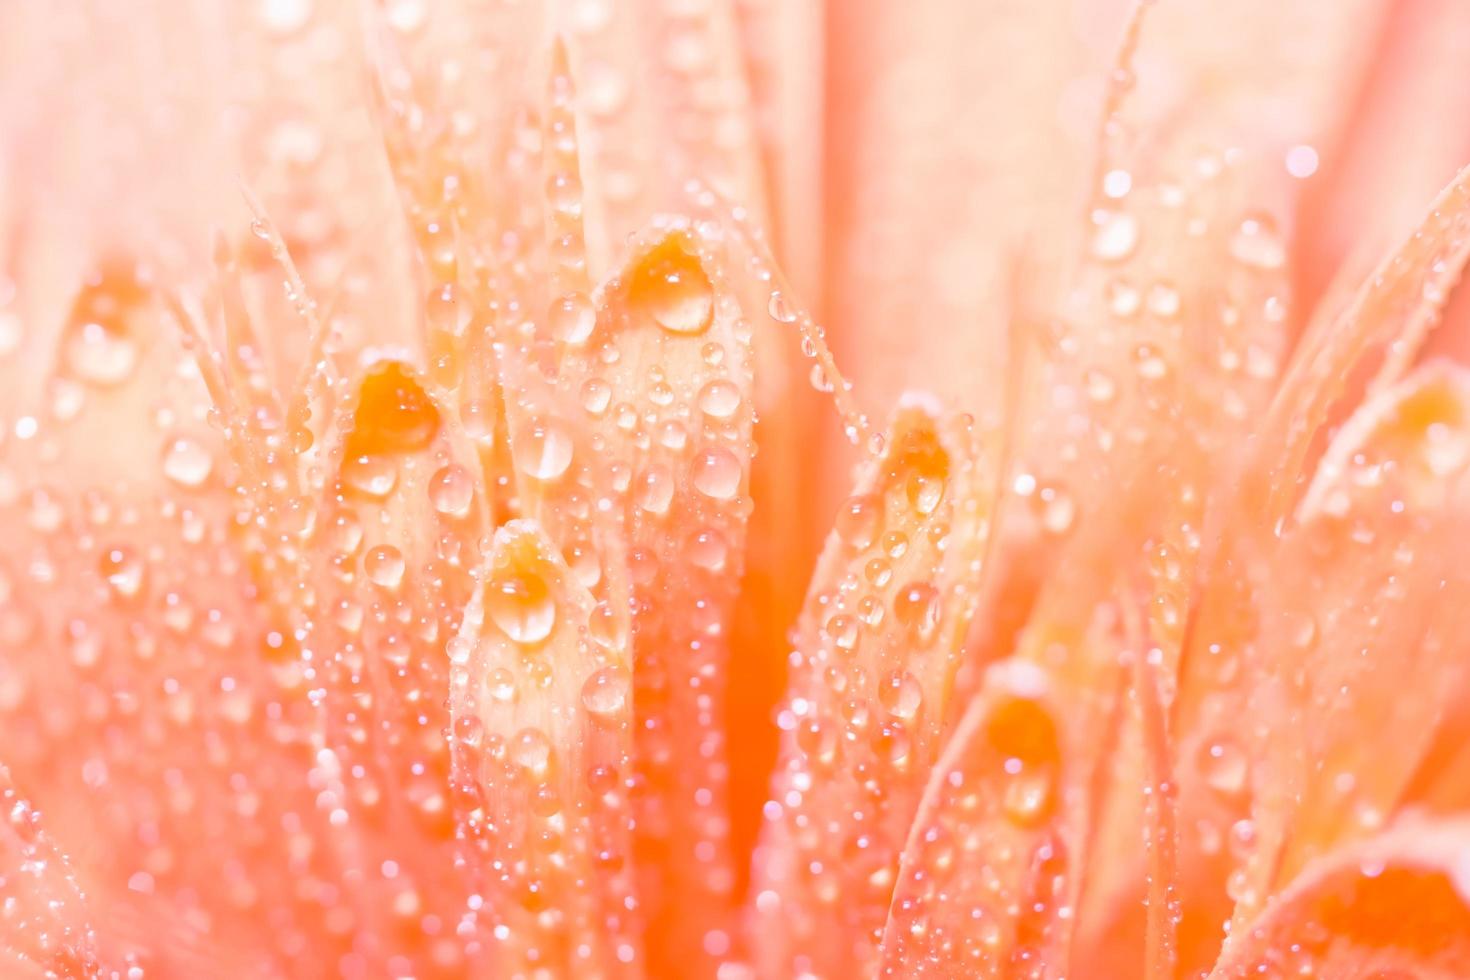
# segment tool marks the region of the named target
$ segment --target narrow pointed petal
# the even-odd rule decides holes
[[[824,976],[873,967],[877,939],[890,901],[898,857],[938,748],[959,651],[974,606],[973,583],[989,514],[986,501],[990,488],[969,445],[970,433],[915,401],[900,407],[885,439],[885,454],[864,464],[823,553],[798,628],[788,697],[781,711],[782,750],[755,864],[753,935],[760,937],[758,960],[773,974],[812,972]]]
[[[631,762],[632,678],[625,648],[600,642],[590,626],[596,604],[533,522],[513,521],[498,530],[462,628],[449,647],[453,671],[449,691],[456,735],[456,762],[472,805],[465,826],[482,862],[473,873],[483,876],[488,908],[481,909],[491,962],[510,971],[543,969],[577,976],[630,976],[639,957],[639,924],[632,901],[631,816],[626,786]]]

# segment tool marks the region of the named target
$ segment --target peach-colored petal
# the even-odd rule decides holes
[[[1215,980],[1239,980],[1309,975],[1329,977],[1415,977],[1427,980],[1451,980],[1470,972],[1470,902],[1466,902],[1463,858],[1467,844],[1467,826],[1460,820],[1425,823],[1407,823],[1357,845],[1340,850],[1309,866],[1290,887],[1274,900],[1248,930],[1234,937],[1210,976]]]
[[[1221,743],[1214,767],[1216,788],[1225,792],[1250,769],[1253,797],[1250,847],[1239,855],[1243,868],[1232,881],[1237,927],[1252,918],[1274,886],[1293,877],[1305,862],[1336,844],[1378,828],[1396,806],[1427,747],[1450,694],[1467,680],[1459,658],[1469,583],[1433,544],[1463,537],[1464,474],[1470,462],[1470,381],[1462,371],[1440,363],[1429,366],[1362,406],[1333,442],[1303,505],[1302,525],[1283,542],[1272,569],[1301,587],[1262,598],[1261,659],[1248,712],[1256,724],[1240,741]]]
[[[7,959],[7,976],[92,976],[98,968],[95,937],[83,899],[63,854],[57,851],[42,828],[41,814],[12,787],[8,772],[0,768],[0,806],[4,807],[5,823],[0,832],[0,892],[4,897],[3,919],[5,931],[0,950]]]
[[[938,746],[958,651],[975,599],[968,586],[983,543],[990,484],[969,443],[974,436],[917,401],[900,407],[886,437],[883,455],[865,462],[823,553],[799,624],[787,699],[781,711],[782,750],[756,860],[752,933],[759,941],[757,959],[765,972],[831,975],[871,968],[876,941],[890,900],[899,852]]]
[[[472,805],[464,829],[476,845],[487,908],[474,910],[488,920],[489,956],[497,969],[524,970],[545,969],[569,975],[635,976],[643,923],[627,901],[632,893],[631,815],[626,786],[632,743],[633,683],[626,645],[608,642],[593,629],[594,600],[534,522],[513,521],[499,528],[476,595],[466,611],[464,625],[448,649],[454,672],[449,684],[458,759]]]
[[[1459,123],[1470,109],[1470,10],[1454,0],[1405,0],[1387,6],[1370,67],[1359,92],[1343,101],[1351,116],[1338,144],[1315,147],[1322,170],[1308,180],[1301,235],[1293,243],[1299,295],[1314,304],[1338,270],[1361,248],[1382,249],[1412,228],[1422,206],[1470,157],[1470,126]]]

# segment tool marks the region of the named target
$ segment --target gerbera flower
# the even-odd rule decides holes
[[[123,977],[1461,977],[1470,975],[1470,758],[1466,754],[1470,377],[1456,361],[1469,325],[1454,292],[1470,242],[1470,139],[1457,121],[1470,91],[1470,11],[1450,2],[1052,3],[470,2],[270,0],[63,10],[23,2],[0,9],[0,541],[1,956],[6,976]]]

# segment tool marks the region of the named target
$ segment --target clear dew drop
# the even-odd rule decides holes
[[[1089,369],[1084,376],[1085,391],[1089,399],[1098,404],[1105,404],[1111,402],[1117,395],[1117,385],[1111,375],[1099,369]]]
[[[510,752],[512,760],[519,766],[534,773],[543,772],[549,765],[551,753],[551,743],[546,734],[539,729],[528,727],[516,733],[511,739]]]
[[[1125,279],[1112,279],[1105,286],[1105,298],[1109,311],[1115,316],[1122,318],[1132,317],[1139,311],[1141,304],[1141,295],[1137,286]]]
[[[623,711],[628,704],[631,687],[631,677],[626,669],[616,666],[602,667],[591,674],[584,683],[581,693],[582,704],[587,711],[597,717],[605,719],[613,718]]]
[[[566,294],[553,301],[548,312],[548,320],[552,334],[559,341],[569,345],[578,346],[586,343],[591,337],[596,324],[596,312],[591,300],[586,294],[579,291]]]
[[[870,495],[858,495],[849,498],[838,511],[835,522],[836,533],[853,549],[861,551],[871,546],[876,538],[882,522],[882,503],[877,497]]]
[[[513,446],[513,453],[520,471],[533,478],[544,481],[556,480],[567,471],[573,458],[573,438],[571,432],[563,422],[553,417],[533,419]]]
[[[1228,795],[1239,793],[1244,788],[1249,768],[1247,755],[1234,741],[1226,739],[1207,745],[1202,762],[1206,782],[1217,792]]]
[[[451,517],[463,517],[468,513],[474,498],[474,477],[464,467],[457,464],[448,464],[435,472],[430,480],[428,491],[432,506],[440,514]]]
[[[165,445],[162,460],[163,473],[172,482],[182,487],[193,488],[201,486],[210,476],[213,466],[213,458],[207,446],[189,437],[181,436],[169,440]]]
[[[730,500],[738,493],[743,473],[740,462],[730,451],[722,448],[712,448],[699,453],[693,463],[691,477],[695,489],[706,496],[718,500]]]
[[[580,392],[583,409],[590,415],[598,418],[607,411],[612,398],[612,388],[607,382],[599,378],[591,378],[584,383]]]
[[[894,613],[897,620],[906,630],[912,641],[926,644],[933,636],[937,626],[940,612],[939,593],[933,585],[927,582],[914,582],[900,589],[894,600]]]
[[[1100,210],[1094,214],[1094,229],[1091,241],[1092,256],[1103,262],[1120,262],[1134,253],[1139,241],[1139,226],[1136,217],[1126,211]]]
[[[697,335],[708,329],[713,319],[713,286],[693,250],[693,244],[683,234],[673,234],[665,238],[642,258],[629,275],[628,298],[631,308],[645,312],[664,330],[677,335]]]
[[[68,329],[64,349],[66,366],[71,374],[79,380],[100,387],[112,387],[127,381],[133,374],[140,357],[136,342],[124,332],[107,325],[89,320],[72,324]]]
[[[1178,314],[1181,306],[1181,298],[1177,289],[1171,283],[1160,281],[1155,283],[1150,287],[1147,298],[1147,306],[1150,313],[1162,319],[1170,319]]]
[[[922,691],[917,681],[909,672],[895,670],[886,677],[879,691],[879,701],[892,716],[906,721],[915,718],[922,702]]]
[[[540,576],[528,571],[491,581],[486,594],[486,604],[491,620],[505,635],[518,644],[530,645],[542,642],[549,637],[555,625],[557,613],[555,600],[547,583]]]
[[[797,321],[798,315],[780,290],[773,290],[770,295],[768,302],[768,312],[771,318],[781,323],[789,324]]]
[[[707,383],[701,388],[697,399],[700,409],[711,418],[726,419],[732,417],[741,404],[741,396],[739,388],[732,382],[724,379],[715,379]]]
[[[141,558],[130,548],[123,545],[104,549],[99,562],[99,570],[112,591],[123,598],[134,598],[141,590],[144,578],[144,564]]]
[[[675,491],[675,480],[673,474],[665,465],[654,463],[638,477],[636,498],[639,507],[650,514],[659,515],[665,514],[669,510]]]
[[[1061,487],[1046,486],[1041,488],[1033,498],[1040,508],[1039,515],[1042,526],[1048,533],[1061,535],[1070,529],[1075,518],[1076,507],[1072,497]]]
[[[390,545],[382,545],[370,549],[363,558],[364,571],[371,582],[385,589],[396,590],[402,583],[406,566],[404,558],[398,549]]]
[[[428,18],[429,6],[424,0],[391,0],[385,7],[385,18],[389,27],[398,33],[407,36],[415,34],[423,28]]]
[[[261,14],[264,27],[271,33],[280,36],[288,36],[302,30],[310,20],[313,12],[312,0],[261,0]]]
[[[1266,214],[1253,214],[1245,217],[1230,239],[1229,248],[1231,255],[1244,265],[1261,270],[1277,270],[1285,264],[1286,249],[1274,221]]]
[[[0,310],[0,358],[5,357],[20,347],[24,334],[20,318],[12,312]]]
[[[728,558],[728,546],[724,537],[719,531],[709,528],[697,532],[690,538],[686,550],[687,557],[695,567],[711,572],[720,572],[725,568]]]

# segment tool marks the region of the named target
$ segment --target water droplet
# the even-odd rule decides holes
[[[688,558],[694,566],[710,572],[719,572],[723,570],[728,558],[728,546],[723,535],[718,531],[711,528],[697,532],[690,538],[686,550]]]
[[[882,519],[882,504],[876,497],[869,495],[851,496],[839,510],[834,524],[838,535],[854,549],[861,551],[871,546],[876,539]]]
[[[130,548],[125,545],[104,549],[99,562],[99,569],[104,578],[116,594],[125,598],[135,597],[141,589],[144,577],[144,564],[140,557]]]
[[[893,602],[895,618],[903,625],[915,642],[926,643],[932,638],[939,619],[939,593],[929,582],[914,582],[900,589]]]
[[[437,408],[407,367],[399,361],[388,361],[374,367],[361,381],[352,429],[348,437],[345,450],[347,456],[352,458],[384,456],[417,452],[428,447],[439,431],[440,420]]]
[[[347,458],[343,464],[343,478],[347,485],[364,495],[377,498],[386,497],[396,487],[398,475],[397,464],[393,457],[383,456],[362,455]]]
[[[672,472],[665,465],[656,463],[651,465],[639,478],[637,497],[638,506],[651,514],[660,515],[667,513],[672,501],[675,490],[675,480]]]
[[[1002,768],[1007,778],[1003,794],[1003,806],[1009,819],[1021,827],[1036,827],[1049,816],[1055,804],[1055,775],[1060,756],[1056,727],[1049,713],[1037,702],[1028,698],[1014,698],[998,704],[988,720],[986,734],[990,749],[1002,760]]]
[[[1233,257],[1244,265],[1263,270],[1274,270],[1283,267],[1286,257],[1286,249],[1273,220],[1265,214],[1253,214],[1245,218],[1230,239],[1229,248]]]
[[[584,292],[572,292],[553,301],[548,312],[548,318],[552,334],[559,341],[574,346],[586,343],[591,337],[596,324],[596,312],[590,299]]]
[[[584,410],[594,417],[599,417],[606,411],[610,403],[612,395],[612,388],[608,383],[599,378],[590,378],[582,385],[581,398]]]
[[[207,447],[192,438],[180,436],[171,440],[165,446],[162,461],[164,475],[173,482],[183,487],[192,488],[201,486],[208,478],[212,470],[213,458]]]
[[[1105,174],[1102,181],[1102,191],[1108,198],[1119,199],[1125,197],[1132,188],[1132,177],[1128,171],[1120,169],[1112,169]]]
[[[1163,319],[1168,319],[1177,315],[1180,309],[1181,301],[1178,290],[1170,283],[1161,281],[1153,284],[1150,288],[1147,299],[1148,311],[1154,315]]]
[[[631,678],[628,671],[622,667],[613,666],[600,668],[588,677],[582,689],[581,698],[583,705],[589,713],[602,718],[610,718],[622,712],[628,703],[631,686]]]
[[[1291,176],[1300,179],[1305,179],[1316,173],[1319,167],[1319,154],[1311,145],[1295,145],[1288,150],[1285,160],[1286,169]]]
[[[732,381],[717,379],[705,384],[698,394],[698,403],[701,410],[712,418],[727,419],[734,415],[741,402],[740,390]]]
[[[465,468],[457,464],[449,464],[436,471],[431,478],[428,491],[432,505],[438,513],[453,517],[463,517],[468,513],[474,497],[474,478]]]
[[[798,315],[787,301],[783,293],[779,289],[771,292],[768,302],[768,312],[771,318],[779,322],[788,324],[796,322]]]
[[[374,584],[387,589],[396,590],[401,584],[405,571],[405,561],[398,549],[390,545],[382,545],[370,549],[363,558],[363,565],[365,573]]]
[[[511,739],[511,757],[516,764],[535,773],[543,772],[548,766],[551,753],[551,744],[544,732],[534,728],[524,728]]]
[[[1089,369],[1086,373],[1084,379],[1085,389],[1088,397],[1096,403],[1103,404],[1110,402],[1116,397],[1117,387],[1115,382],[1109,374],[1097,369]]]
[[[573,438],[569,429],[558,419],[551,417],[532,419],[519,439],[514,442],[513,451],[519,468],[527,475],[535,479],[546,481],[554,480],[563,475],[569,467],[573,456]]]
[[[268,31],[279,36],[286,36],[301,30],[309,21],[312,15],[313,6],[311,0],[263,0],[261,13],[264,25]]]
[[[1105,288],[1105,298],[1109,310],[1115,317],[1128,318],[1137,313],[1141,304],[1140,292],[1136,286],[1124,279],[1113,279],[1108,282]]]
[[[68,329],[64,353],[67,369],[80,380],[98,386],[107,387],[121,384],[132,375],[138,360],[138,349],[136,344],[126,333],[111,326],[91,321],[84,321],[74,324]]]
[[[385,6],[385,15],[387,23],[394,31],[404,35],[412,35],[424,26],[428,15],[428,5],[422,0],[392,0]]]
[[[492,621],[514,642],[525,645],[540,643],[549,637],[555,624],[557,611],[555,600],[545,580],[528,570],[490,582],[486,594],[486,605]]]
[[[629,275],[628,295],[630,306],[643,310],[666,331],[682,335],[701,334],[711,325],[713,314],[713,286],[693,250],[692,242],[683,234],[671,234],[643,256]]]
[[[14,313],[7,311],[0,311],[0,359],[18,349],[23,339],[23,331],[20,318]]]
[[[916,679],[906,671],[895,670],[889,673],[879,690],[879,700],[886,710],[895,717],[905,720],[911,720],[916,716],[922,701],[922,691]]]
[[[727,500],[733,498],[739,490],[743,474],[740,462],[730,451],[720,448],[702,451],[694,460],[691,477],[694,487],[703,495],[719,500]]]
[[[1204,775],[1208,784],[1218,792],[1229,795],[1238,793],[1244,788],[1248,771],[1248,759],[1246,753],[1234,742],[1228,739],[1207,745],[1202,762]]]
[[[1044,529],[1053,534],[1062,534],[1069,530],[1075,518],[1075,505],[1070,495],[1058,487],[1047,486],[1041,488],[1033,499],[1040,507],[1040,520]]]
[[[1104,262],[1119,262],[1130,256],[1138,245],[1139,235],[1138,221],[1131,213],[1101,209],[1094,214],[1095,229],[1092,237],[1091,248],[1093,256]]]

